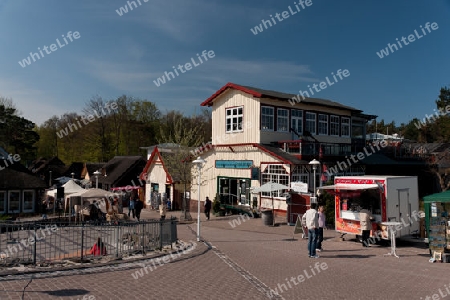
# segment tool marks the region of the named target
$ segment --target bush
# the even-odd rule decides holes
[[[213,202],[212,208],[214,213],[218,213],[220,210],[220,206],[221,204],[219,199],[219,194],[217,194],[214,199]]]

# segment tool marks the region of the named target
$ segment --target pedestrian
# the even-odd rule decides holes
[[[207,218],[207,220],[210,220],[210,213],[212,205],[212,203],[210,199],[208,198],[210,197],[206,197],[205,204],[204,203],[205,214]]]
[[[326,221],[324,211],[324,206],[322,205],[320,205],[318,209],[318,220],[319,224],[317,242],[316,251],[320,251],[319,252],[323,251],[322,245],[323,239],[323,231],[326,226]]]
[[[96,243],[94,244],[90,250],[89,254],[96,256],[103,256],[107,255],[107,252],[106,247],[102,241],[100,237],[98,237],[98,239]]]
[[[136,198],[135,203],[135,212],[136,218],[138,222],[140,221],[140,217],[141,211],[143,208],[143,202],[138,198]]]
[[[316,253],[317,240],[319,224],[317,208],[317,204],[315,203],[311,203],[310,209],[306,211],[306,225],[308,229],[308,247],[309,257],[312,258],[319,258],[319,257]]]
[[[160,219],[161,220],[165,220],[166,214],[166,203],[163,203],[166,201],[164,201],[159,205]]]
[[[129,204],[128,209],[129,209],[128,214],[128,216],[129,218],[131,213],[133,220],[135,217],[135,195],[131,195],[129,200]]]
[[[366,206],[365,206],[360,210],[359,215],[360,224],[362,239],[362,246],[365,247],[370,247],[369,239],[370,235],[370,231],[372,228],[372,223],[373,217],[372,213],[368,210],[367,211]]]
[[[47,201],[49,200],[45,199],[42,203],[41,207],[42,213],[42,219],[46,220],[48,218],[47,215]]]

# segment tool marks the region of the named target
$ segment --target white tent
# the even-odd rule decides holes
[[[66,199],[67,195],[68,195],[79,192],[85,191],[87,191],[77,184],[75,182],[73,179],[71,179],[65,183],[65,184],[61,186],[64,187],[64,196]],[[53,189],[46,192],[48,196],[56,197],[57,193],[57,189]]]
[[[79,212],[79,207],[87,205],[93,203],[94,199],[97,202],[102,212],[106,213],[110,206],[108,198],[112,198],[119,195],[105,190],[93,188],[94,189],[83,189],[83,191],[71,194],[66,198],[66,208],[75,205],[77,206],[76,212]]]

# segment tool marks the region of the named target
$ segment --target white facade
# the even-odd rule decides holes
[[[272,202],[275,209],[282,212],[287,208],[285,195],[282,190],[264,194],[252,194],[251,189],[270,181],[276,182],[289,186],[291,181],[299,181],[308,183],[312,193],[313,173],[309,161],[319,156],[318,146],[320,142],[329,153],[337,152],[332,145],[338,143],[340,147],[346,151],[351,151],[352,138],[364,139],[367,116],[363,116],[359,110],[326,100],[308,98],[292,106],[289,100],[291,95],[241,86],[229,83],[201,104],[212,107],[212,146],[198,151],[200,157],[207,161],[202,168],[200,201],[204,201],[206,195],[212,199],[217,196],[232,205],[256,205],[261,208],[272,208]],[[191,199],[198,200],[197,177],[197,166],[192,166],[192,175]],[[320,185],[320,168],[316,175],[316,187]],[[298,153],[289,152],[295,150],[296,145]],[[191,208],[196,206],[191,200]],[[304,154],[311,148],[309,155]],[[290,140],[297,144],[292,146]]]

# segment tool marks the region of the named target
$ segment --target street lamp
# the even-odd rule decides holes
[[[100,173],[98,170],[93,173],[95,175],[96,179],[96,187],[98,190],[98,176],[101,175],[101,171]]]
[[[197,221],[197,240],[199,243],[200,239],[200,186],[201,174],[201,170],[206,161],[200,157],[199,157],[191,163],[197,166],[198,170],[198,175],[197,179],[198,185],[198,209],[197,214],[198,212]]]
[[[317,199],[315,195],[316,195],[316,172],[317,168],[320,164],[320,162],[318,160],[314,159],[308,163],[311,165],[312,165],[313,171],[313,177],[314,175],[313,184],[314,188],[313,191],[313,195],[315,196],[311,197],[312,202],[316,202],[316,198]]]

